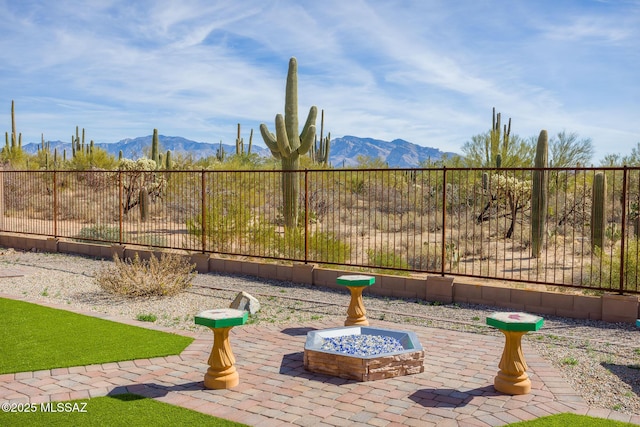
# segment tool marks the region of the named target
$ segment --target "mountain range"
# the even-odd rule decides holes
[[[436,148],[425,147],[400,139],[386,141],[370,138],[362,138],[354,136],[345,136],[331,140],[330,155],[330,163],[335,167],[350,167],[358,165],[360,156],[381,160],[390,167],[403,168],[409,168],[418,167],[421,162],[439,160],[444,155],[452,155],[456,153],[443,152]],[[220,146],[219,143],[198,142],[181,137],[158,135],[159,143],[162,151],[170,150],[174,153],[180,153],[193,156],[195,160],[215,155]],[[117,157],[120,150],[125,158],[136,159],[149,154],[152,140],[152,135],[130,138],[111,143],[97,143],[96,146]],[[49,141],[50,151],[57,149],[60,154],[64,149],[70,157],[71,149],[71,142],[55,141]],[[267,148],[253,144],[251,151],[261,156],[269,156],[270,152]],[[29,153],[36,153],[41,144],[37,143],[23,144],[23,149]],[[235,145],[221,144],[228,156],[235,153]],[[245,140],[245,151],[249,142]]]

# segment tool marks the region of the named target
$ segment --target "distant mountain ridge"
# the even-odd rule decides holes
[[[198,142],[181,137],[159,135],[158,137],[160,148],[163,152],[169,150],[173,153],[191,154],[195,160],[215,155],[221,144],[217,143]],[[152,135],[142,137],[128,138],[112,143],[96,143],[95,146],[100,148],[117,157],[121,149],[125,158],[136,159],[149,155],[152,139]],[[64,149],[70,157],[72,150],[70,142],[56,141],[49,141],[51,151],[57,148],[60,155]],[[41,144],[39,143],[30,143],[23,146],[24,150],[30,153],[36,153]],[[261,155],[268,155],[269,151],[266,148],[252,145],[252,151]],[[235,154],[236,145],[222,144],[227,155]],[[248,147],[248,141],[245,141],[245,151]]]
[[[443,152],[436,148],[425,147],[400,139],[386,141],[370,138],[362,138],[354,136],[345,136],[331,140],[330,163],[335,167],[351,167],[357,165],[359,156],[377,158],[388,164],[389,167],[406,168],[419,167],[420,163],[430,159],[433,161],[441,159],[444,154],[451,155],[456,153]],[[195,160],[215,155],[220,146],[219,143],[198,142],[181,137],[158,135],[161,151],[169,150],[173,153],[180,153],[193,156]],[[117,157],[121,149],[125,158],[135,159],[149,155],[152,139],[152,135],[142,137],[128,138],[112,143],[97,143],[96,146]],[[59,155],[66,149],[67,157],[71,156],[71,142],[49,141],[51,151],[57,148]],[[267,148],[253,144],[251,151],[261,156],[269,156],[270,152]],[[23,146],[24,150],[29,153],[36,153],[41,143],[28,143]],[[235,145],[222,144],[227,155],[235,155]],[[245,150],[249,142],[245,141]]]
[[[362,138],[348,135],[341,138],[337,138],[331,141],[330,161],[334,167],[348,167],[358,165],[358,156],[377,158],[387,163],[389,167],[406,168],[412,168],[419,167],[421,162],[430,160],[435,161],[440,159],[445,155],[454,155],[455,153],[447,152],[443,152],[437,148],[425,147],[400,139],[396,139],[392,141],[387,141],[370,138]]]

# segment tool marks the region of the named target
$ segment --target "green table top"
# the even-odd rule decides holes
[[[537,331],[543,326],[544,320],[542,317],[537,316],[526,313],[516,312],[496,312],[486,318],[486,323],[501,330],[512,331]]]
[[[235,309],[225,308],[227,309],[213,309],[204,311],[195,316],[195,323],[201,325],[213,328],[231,327],[245,324],[248,318],[248,313],[249,312]]]
[[[337,284],[347,286],[361,287],[362,286],[372,286],[375,282],[375,277],[363,275],[344,275],[337,278]]]

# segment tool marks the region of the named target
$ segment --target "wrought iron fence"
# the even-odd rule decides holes
[[[450,168],[412,169],[348,169],[289,171],[275,170],[127,171],[1,171],[0,231],[104,243],[130,244],[223,254],[405,272],[416,272],[453,275],[609,291],[638,293],[640,250],[638,246],[640,193],[640,168],[617,168],[473,169]],[[532,253],[532,179],[534,171],[545,171],[547,203],[541,254]],[[284,174],[293,174],[300,184],[297,227],[285,227],[282,185]],[[596,176],[606,177],[606,187],[599,197],[594,191]]]

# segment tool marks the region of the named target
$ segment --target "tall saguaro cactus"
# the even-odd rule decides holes
[[[11,135],[11,149],[14,150],[17,148],[21,148],[22,136],[21,134],[18,135],[16,131],[15,114],[15,109],[14,100],[12,100],[11,107],[12,134]]]
[[[156,165],[156,169],[160,169],[159,147],[158,134],[158,130],[154,128],[153,133],[152,139],[151,156],[151,160],[155,161]]]
[[[603,172],[599,172],[594,175],[592,198],[591,221],[591,225],[590,229],[591,233],[591,246],[594,251],[597,247],[601,249],[603,248],[605,229],[605,219],[606,183],[606,176]]]
[[[11,105],[11,119],[12,127],[11,136],[9,136],[8,132],[5,132],[5,138],[6,142],[5,146],[8,153],[16,154],[22,150],[22,134],[20,133],[18,134],[16,130],[15,113],[15,104],[13,99]]]
[[[280,160],[284,172],[282,182],[285,226],[289,228],[297,226],[298,216],[299,180],[295,171],[299,169],[299,157],[308,152],[315,139],[317,109],[315,105],[311,107],[302,131],[299,135],[297,84],[297,63],[296,58],[292,57],[289,62],[286,86],[285,105],[285,115],[277,114],[275,118],[275,125],[276,135],[272,134],[264,123],[260,125],[260,130],[265,143],[275,158]]]
[[[495,164],[495,167],[500,168],[504,159],[505,161],[509,151],[511,126],[511,119],[508,120],[508,126],[506,123],[502,129],[501,126],[501,113],[497,113],[494,106],[492,116],[492,127],[489,136],[489,138],[485,139],[485,162],[486,166],[490,167]]]
[[[330,131],[327,137],[323,137],[324,129],[324,109],[321,112],[321,121],[320,140],[318,146],[318,142],[314,140],[314,143],[311,147],[310,152],[310,156],[313,162],[317,164],[321,164],[328,167],[329,162],[330,146],[331,136]]]
[[[245,154],[244,145],[244,140],[241,136],[241,125],[239,122],[237,125],[236,152],[236,155],[240,156]],[[253,133],[253,129],[251,129],[250,133],[248,149],[246,154],[251,154],[252,143]]]
[[[15,104],[12,99],[11,106],[11,135],[7,132],[5,132],[5,147],[0,151],[3,157],[3,161],[7,161],[17,168],[24,168],[28,160],[22,148],[22,133],[18,133],[16,129],[15,112]]]
[[[544,240],[545,224],[546,224],[548,183],[547,179],[548,171],[543,169],[537,169],[548,167],[548,134],[546,130],[541,130],[537,144],[534,167],[536,168],[533,172],[532,193],[531,210],[532,208],[531,221],[531,238],[532,256],[538,258],[541,253]]]

